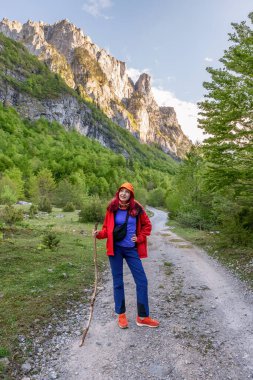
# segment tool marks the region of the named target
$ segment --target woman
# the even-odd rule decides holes
[[[159,322],[149,317],[148,290],[148,285],[146,276],[140,259],[147,257],[147,237],[151,232],[151,223],[143,207],[134,198],[134,189],[131,183],[123,183],[117,191],[115,196],[109,204],[107,210],[101,232],[93,230],[93,236],[99,239],[107,238],[107,242],[106,246],[112,272],[114,293],[115,311],[118,315],[118,324],[120,328],[128,328],[128,323],[126,313],[123,277],[123,258],[125,259],[133,275],[136,284],[137,302],[137,310],[138,314],[136,320],[137,326],[159,327]],[[126,234],[121,240],[116,241],[117,237],[114,234],[114,227],[122,226],[126,222]]]

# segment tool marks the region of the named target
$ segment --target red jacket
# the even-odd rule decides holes
[[[137,219],[136,230],[137,240],[136,244],[138,253],[140,258],[147,258],[147,236],[149,236],[151,232],[152,226],[147,214],[142,207],[140,211],[136,217]],[[101,239],[107,238],[106,247],[106,252],[108,256],[113,256],[114,254],[113,234],[114,224],[114,212],[107,210],[102,228],[103,229],[97,233],[96,238]]]

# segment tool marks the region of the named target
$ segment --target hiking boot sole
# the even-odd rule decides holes
[[[127,326],[123,326],[117,325],[122,329],[127,329],[129,327]]]
[[[155,326],[153,326],[146,324],[141,324],[138,322],[135,323],[140,327],[146,327],[155,328],[159,327],[159,325]]]

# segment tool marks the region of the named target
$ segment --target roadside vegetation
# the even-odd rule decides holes
[[[25,215],[25,220],[1,228],[0,257],[0,276],[1,280],[0,297],[0,357],[8,357],[11,362],[15,356],[15,364],[22,363],[24,359],[19,352],[19,336],[25,336],[27,340],[32,339],[32,332],[39,332],[41,328],[47,324],[52,323],[51,318],[53,313],[57,312],[60,320],[72,302],[81,300],[85,303],[89,301],[89,292],[84,292],[94,284],[93,241],[91,234],[93,224],[79,222],[79,211],[65,212],[54,207],[51,213],[39,212],[32,218],[28,218],[30,205],[16,205],[13,209]],[[103,241],[98,241],[98,262],[100,274],[107,260]],[[2,362],[2,373],[8,378]]]
[[[253,32],[252,28],[253,18],[253,12],[249,16],[249,25],[245,22],[232,24],[233,32],[228,35],[231,45],[220,60],[223,66],[219,69],[207,68],[211,78],[210,82],[203,83],[206,90],[205,100],[199,103],[200,113],[199,125],[208,135],[203,144],[194,147],[187,157],[179,166],[176,174],[171,181],[171,186],[165,203],[170,212],[170,223],[176,223],[178,233],[194,242],[205,247],[211,253],[232,268],[252,284],[253,276],[253,159],[253,94],[252,90],[253,80]]]

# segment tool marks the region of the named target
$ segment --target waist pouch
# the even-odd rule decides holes
[[[121,225],[115,226],[113,232],[113,236],[114,242],[118,242],[123,240],[125,237],[127,233],[127,224],[129,216],[129,213],[127,212],[126,218],[124,223]]]

